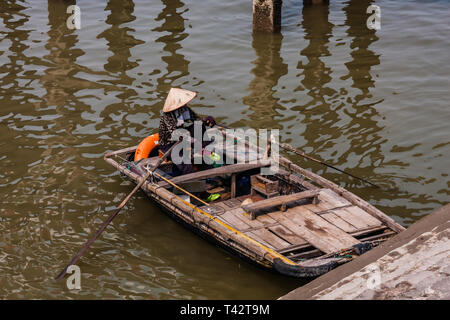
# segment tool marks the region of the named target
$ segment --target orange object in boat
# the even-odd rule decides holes
[[[149,154],[151,153],[153,149],[157,147],[159,143],[159,135],[160,134],[156,133],[154,134],[149,136],[142,140],[138,146],[135,153],[134,161],[138,161],[144,158],[148,158]]]

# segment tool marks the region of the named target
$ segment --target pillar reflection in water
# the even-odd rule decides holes
[[[134,4],[133,0],[109,0],[106,6],[105,11],[109,10],[110,12],[105,22],[110,27],[97,36],[97,38],[103,38],[108,42],[108,47],[112,54],[107,60],[107,62],[104,66],[105,70],[111,73],[120,75],[120,79],[112,82],[116,84],[131,85],[135,79],[127,75],[127,71],[137,67],[138,63],[135,61],[130,61],[131,55],[130,50],[134,47],[145,42],[136,38],[129,33],[136,31],[128,26],[124,26],[122,25],[137,20],[134,14]]]
[[[166,64],[164,71],[157,80],[157,90],[159,99],[162,103],[157,103],[157,108],[161,108],[163,102],[166,97],[168,92],[172,86],[181,87],[187,82],[180,81],[176,81],[189,75],[189,61],[186,60],[184,55],[178,52],[182,47],[181,42],[189,36],[185,29],[185,19],[183,15],[187,10],[184,3],[178,0],[163,0],[164,7],[155,20],[163,22],[160,26],[151,30],[157,32],[161,35],[154,41],[158,43],[163,43],[163,51],[164,55],[161,58]]]
[[[347,2],[343,10],[346,15],[347,35],[352,39],[350,45],[352,61],[345,63],[349,73],[343,79],[351,78],[353,82],[352,86],[361,90],[361,94],[356,95],[354,98],[355,103],[371,97],[370,92],[370,88],[375,88],[375,81],[372,77],[371,70],[373,66],[380,64],[379,56],[369,49],[369,46],[378,40],[375,30],[367,29],[366,22],[368,15],[362,13],[366,12],[367,7],[375,2],[372,0],[352,0]]]
[[[302,123],[305,127],[303,136],[307,142],[307,146],[313,148],[313,153],[316,154],[330,147],[333,142],[329,137],[337,137],[341,134],[340,131],[333,128],[333,124],[339,121],[339,114],[333,110],[329,101],[330,97],[336,94],[336,90],[330,85],[332,69],[324,63],[325,57],[330,56],[329,43],[332,33],[334,25],[328,21],[329,9],[328,5],[304,5],[302,11],[303,20],[301,25],[304,31],[304,38],[307,43],[306,47],[300,52],[302,57],[297,66],[300,71],[298,76],[302,77],[301,83],[295,90],[305,91],[310,98],[309,101],[301,102],[301,107],[294,107],[293,109],[300,112],[303,118]]]
[[[276,97],[276,88],[280,78],[288,73],[288,65],[284,63],[280,53],[283,36],[280,34],[271,34],[257,33],[253,35],[252,46],[256,55],[256,59],[252,62],[253,66],[251,71],[253,78],[248,87],[250,94],[243,98],[243,103],[250,109],[247,111],[249,119],[248,123],[238,123],[241,125],[256,128],[280,128],[280,124],[276,120],[281,120],[284,108],[279,101],[281,99]]]
[[[0,63],[0,74],[3,74],[0,78],[0,101],[3,101],[0,111],[0,115],[7,114],[12,111],[13,106],[17,104],[17,101],[24,103],[34,96],[28,92],[26,85],[18,80],[22,78],[27,78],[31,77],[37,80],[38,76],[32,76],[35,72],[31,71],[27,71],[28,77],[24,76],[25,67],[30,59],[24,55],[24,51],[30,47],[24,43],[28,41],[31,30],[24,28],[24,25],[28,22],[30,17],[23,12],[27,7],[16,1],[0,1],[0,17],[6,29],[0,30],[0,41],[4,44],[9,43],[8,50],[0,51],[0,56],[3,56],[3,61],[8,60],[6,63]]]
[[[367,100],[371,97],[369,89],[375,85],[370,73],[372,66],[379,64],[379,60],[375,53],[366,48],[377,39],[372,30],[368,30],[365,23],[366,19],[365,10],[372,1],[349,1],[345,6],[347,32],[350,37],[350,55],[353,59],[345,65],[350,73],[340,79],[344,80],[351,78],[352,82],[339,89],[336,85],[339,81],[333,78],[334,71],[331,67],[326,65],[327,57],[331,55],[330,48],[330,39],[333,35],[334,25],[328,21],[329,7],[326,5],[304,6],[302,25],[308,45],[300,52],[306,59],[306,64],[300,60],[298,67],[301,71],[302,80],[298,90],[306,90],[308,95],[311,99],[300,107],[294,108],[302,113],[303,118],[302,122],[305,126],[304,137],[307,142],[307,147],[312,147],[312,153],[327,159],[339,165],[347,164],[354,174],[370,178],[375,176],[374,170],[384,159],[381,149],[381,144],[386,141],[378,134],[382,129],[379,123],[380,117],[375,107],[376,102]],[[329,177],[353,184],[356,182],[347,177],[331,172]],[[356,93],[351,87],[360,89]]]

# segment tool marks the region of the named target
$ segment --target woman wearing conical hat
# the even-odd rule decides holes
[[[196,97],[197,93],[192,91],[176,88],[171,88],[167,97],[160,117],[159,134],[160,151],[165,152],[173,145],[172,135],[175,130],[179,128],[186,128],[193,136],[193,125],[196,120],[202,120],[186,105]],[[185,174],[193,172],[193,166],[188,164],[184,164],[177,167]],[[211,127],[215,125],[214,117],[207,117],[203,123],[205,126]]]

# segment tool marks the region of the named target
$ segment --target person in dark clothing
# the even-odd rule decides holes
[[[203,120],[194,113],[186,104],[192,101],[198,93],[178,88],[171,88],[165,102],[161,115],[159,129],[159,140],[160,150],[164,153],[176,142],[172,140],[172,135],[175,130],[181,128],[188,130],[192,138],[194,137],[194,122]],[[183,174],[193,173],[194,169],[192,164],[181,163],[177,165],[178,170]],[[209,116],[202,123],[202,137],[208,126],[209,127],[213,127],[215,125],[215,121],[213,117]]]

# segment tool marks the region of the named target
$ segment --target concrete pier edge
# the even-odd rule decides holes
[[[437,248],[443,252],[450,252],[450,243],[448,240],[448,235],[450,228],[450,203],[426,216],[412,225],[404,231],[377,247],[348,263],[339,267],[301,287],[294,290],[279,298],[281,300],[304,300],[322,298],[328,299],[330,296],[339,299],[346,299],[345,294],[336,293],[330,294],[330,287],[347,284],[351,281],[361,281],[361,277],[352,279],[352,275],[357,274],[360,270],[382,258],[389,255],[393,251],[407,244],[410,246],[409,242],[418,243],[422,243],[428,239],[431,231],[439,237],[446,239],[445,248]],[[395,296],[395,292],[388,295],[384,295],[377,292],[372,299],[386,299],[386,297],[405,299],[405,296]],[[445,276],[445,294],[444,299],[450,299],[450,277]],[[379,291],[397,290],[388,286],[382,287]],[[440,266],[441,269],[444,268],[448,274],[450,268],[450,264],[447,266]],[[426,297],[417,296],[418,299],[426,299]],[[435,280],[442,283],[442,278]],[[420,258],[420,254],[416,254],[416,258]],[[406,297],[406,300],[410,298],[415,299],[414,297]],[[427,236],[421,236],[427,232]],[[410,262],[414,263],[414,259]],[[436,266],[437,271],[439,266]],[[339,291],[339,289],[334,290]]]

